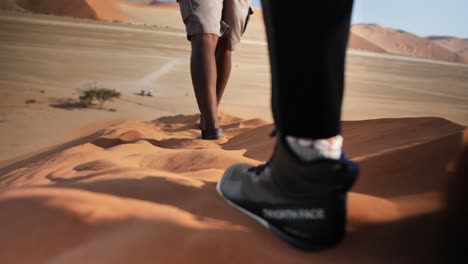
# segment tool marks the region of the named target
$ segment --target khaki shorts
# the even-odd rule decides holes
[[[245,31],[248,23],[249,18],[253,11],[250,4],[250,0],[178,0],[183,20],[186,27],[187,37],[190,41],[190,37],[194,35],[205,33],[218,35],[220,37],[226,37],[229,41],[229,47],[232,51],[240,41],[241,37]]]

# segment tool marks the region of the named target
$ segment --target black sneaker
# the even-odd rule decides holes
[[[222,128],[213,128],[215,129],[211,129],[201,130],[201,139],[206,140],[216,140],[224,138],[224,132]]]
[[[301,161],[291,150],[283,137],[279,136],[274,153],[270,161],[263,165],[256,167],[246,164],[236,164],[227,169],[217,186],[218,193],[231,205],[260,223],[291,245],[304,250],[316,250],[332,246],[341,240],[345,234],[347,193],[358,176],[358,166],[343,155],[340,160],[323,159],[306,162]]]

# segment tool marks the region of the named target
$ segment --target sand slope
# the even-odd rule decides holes
[[[4,10],[15,11],[25,11],[24,9],[19,6],[16,2],[16,0],[4,0],[0,1],[0,9]]]
[[[453,37],[444,37],[435,36],[431,37],[427,37],[430,39],[434,42],[455,52],[456,52],[462,56],[468,58],[468,39],[464,39]]]
[[[352,32],[358,36],[363,38],[380,47],[390,53],[404,55],[420,57],[438,60],[457,62],[467,62],[466,58],[465,58],[460,55],[425,38],[404,31],[387,28],[382,27],[376,24],[358,24],[352,26]]]
[[[351,32],[349,37],[348,48],[360,50],[370,51],[374,52],[385,53],[386,51],[382,48],[372,43],[364,38],[357,35]]]
[[[215,183],[230,164],[237,162],[257,164],[268,157],[274,143],[267,135],[274,127],[261,119],[243,120],[223,113],[221,121],[228,137],[227,143],[196,140],[199,132],[196,128],[197,116],[175,116],[161,118],[152,122],[126,122],[114,125],[57,151],[39,155],[33,159],[0,170],[0,259],[7,263],[258,263],[258,257],[269,263],[384,263],[419,263],[437,263],[443,257],[444,249],[439,227],[443,224],[443,195],[446,180],[445,165],[460,149],[462,127],[445,120],[436,118],[386,119],[343,123],[347,153],[362,165],[362,174],[350,197],[348,236],[344,243],[333,249],[317,253],[305,254],[289,247],[254,222],[227,205],[215,192]]]
[[[69,0],[65,1],[59,0],[16,0],[17,5],[18,5],[26,10],[34,13],[49,14],[63,16],[67,16],[112,21],[128,21],[127,17],[119,8],[115,0]]]

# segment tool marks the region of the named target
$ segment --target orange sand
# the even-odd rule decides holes
[[[349,198],[348,235],[343,243],[332,249],[315,253],[303,253],[288,246],[253,221],[229,206],[216,194],[215,183],[230,164],[237,162],[257,164],[268,158],[274,143],[267,135],[274,127],[261,119],[244,120],[225,114],[220,118],[228,138],[227,142],[202,141],[195,139],[200,134],[196,128],[197,116],[177,116],[161,118],[152,122],[126,122],[114,125],[78,141],[69,143],[65,148],[42,154],[0,170],[0,259],[6,263],[258,263],[259,256],[267,263],[394,263],[396,258],[401,263],[435,263],[442,260],[445,250],[442,229],[445,213],[444,193],[447,180],[445,166],[460,150],[462,127],[442,119],[430,118],[387,119],[349,122],[344,122],[344,132],[347,154],[361,164],[362,174]]]

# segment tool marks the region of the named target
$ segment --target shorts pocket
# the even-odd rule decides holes
[[[179,4],[182,18],[184,22],[185,23],[186,23],[189,17],[194,13],[192,4],[192,0],[178,0]]]

